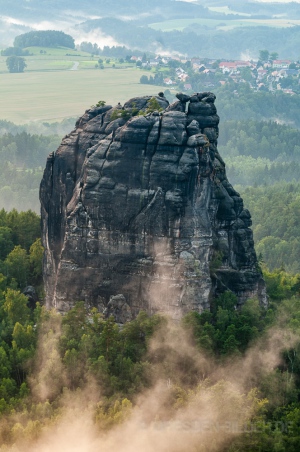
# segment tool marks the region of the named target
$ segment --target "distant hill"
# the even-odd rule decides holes
[[[91,0],[85,0],[84,4],[78,0],[30,0],[30,9],[28,9],[28,1],[24,0],[19,0],[17,11],[14,4],[10,4],[5,0],[0,0],[0,9],[3,14],[10,14],[14,17],[34,17],[36,18],[45,17],[45,13],[48,12],[50,20],[56,17],[67,16],[71,12],[73,17],[81,14],[76,11],[83,11],[82,16],[87,18],[91,15],[118,17],[126,15],[136,18],[140,15],[145,14],[151,18],[152,15],[160,14],[165,18],[171,18],[179,14],[183,17],[190,17],[207,12],[209,15],[209,10],[201,5],[188,3],[183,1],[165,0],[152,0],[150,5],[148,0],[131,0],[129,3],[122,0],[115,0],[111,1],[105,0],[99,0],[95,2]]]
[[[267,19],[277,15],[284,15],[285,17],[293,19],[300,18],[300,4],[295,2],[270,3],[241,0],[223,0],[215,1],[213,0],[201,1],[201,5],[196,3],[191,3],[186,1],[166,0],[152,0],[150,5],[148,0],[131,0],[129,3],[122,0],[97,0],[97,2],[90,0],[52,0],[30,0],[30,8],[28,8],[28,0],[18,0],[18,9],[13,2],[7,2],[7,0],[0,0],[0,9],[2,15],[9,15],[12,17],[36,19],[45,19],[46,13],[49,21],[64,16],[65,20],[69,14],[76,17],[76,15],[88,18],[92,15],[97,15],[100,17],[112,17],[131,16],[137,19],[142,19],[146,14],[150,22],[152,16],[160,14],[165,19],[170,19],[180,14],[182,18],[187,17],[199,17],[199,12],[203,18],[214,13],[209,8],[219,9],[219,15],[227,16],[222,12],[222,8],[227,7],[232,13],[247,14],[253,16],[265,16]]]
[[[299,58],[298,49],[300,21],[300,4],[295,2],[285,3],[268,3],[243,0],[201,0],[201,4],[174,0],[153,0],[150,5],[148,0],[132,0],[128,3],[121,0],[87,0],[83,2],[78,0],[30,0],[30,10],[28,0],[19,0],[17,8],[6,0],[0,0],[0,47],[10,47],[14,38],[24,32],[31,32],[35,24],[46,18],[55,31],[64,24],[65,30],[72,35],[77,43],[91,40],[101,46],[113,43],[136,49],[161,52],[180,53],[190,56],[236,59],[246,55],[256,59],[260,49],[267,48],[271,51],[278,52],[281,58]],[[169,20],[178,24],[169,29],[163,28]],[[49,46],[43,42],[30,42],[27,46],[37,45]],[[72,45],[60,42],[59,45],[73,48]],[[221,28],[225,24],[226,32]],[[292,28],[292,24],[299,25]],[[17,19],[14,23],[11,18]]]
[[[77,27],[77,34],[100,32],[111,37],[122,46],[155,52],[174,52],[186,55],[190,57],[197,56],[212,58],[239,59],[244,54],[248,58],[258,58],[259,50],[266,48],[273,52],[278,52],[281,58],[288,58],[299,59],[298,43],[300,39],[300,26],[281,28],[262,26],[245,26],[226,31],[216,29],[211,31],[203,24],[194,23],[182,30],[165,31],[147,26],[140,26],[137,22],[112,18],[104,18],[85,21]]]
[[[35,46],[50,47],[66,47],[72,49],[75,47],[74,39],[70,36],[61,31],[49,30],[44,31],[33,31],[17,36],[14,41],[14,47],[19,48],[23,48]]]

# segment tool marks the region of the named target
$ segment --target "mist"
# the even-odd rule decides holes
[[[121,45],[112,37],[105,34],[99,29],[92,30],[89,32],[84,32],[78,24],[78,21],[82,21],[102,18],[99,16],[90,15],[81,11],[65,11],[65,16],[62,15],[63,18],[55,20],[43,20],[37,22],[33,20],[23,20],[12,17],[4,16],[0,16],[0,21],[2,22],[2,26],[0,34],[0,42],[3,47],[12,46],[15,37],[23,33],[34,30],[42,31],[51,30],[63,31],[73,37],[77,46],[83,41],[95,42],[99,47]]]
[[[266,409],[268,402],[262,398],[257,387],[261,379],[280,364],[282,350],[293,345],[297,339],[294,335],[278,326],[272,329],[260,340],[252,346],[244,356],[235,356],[218,362],[194,346],[190,332],[177,323],[166,318],[150,342],[147,357],[151,365],[151,385],[130,401],[126,398],[118,406],[111,429],[107,423],[107,415],[102,408],[102,387],[91,376],[87,376],[87,382],[81,389],[73,390],[68,389],[67,374],[59,352],[59,338],[61,334],[61,316],[52,312],[44,322],[40,331],[39,343],[34,365],[34,373],[29,379],[32,401],[47,406],[48,400],[57,397],[56,408],[56,418],[50,419],[41,426],[38,436],[31,438],[30,427],[34,421],[25,413],[13,415],[15,426],[13,432],[14,446],[0,451],[67,452],[109,452],[135,452],[140,449],[146,452],[221,451],[234,439],[246,432],[260,428],[259,417]]]

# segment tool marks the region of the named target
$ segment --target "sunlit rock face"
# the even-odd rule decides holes
[[[230,290],[236,294],[240,304],[250,297],[258,297],[262,305],[266,303],[265,286],[258,268],[253,242],[249,210],[244,208],[242,199],[227,180],[224,163],[217,149],[218,127],[219,119],[214,102],[216,97],[211,93],[198,93],[191,96],[177,94],[178,101],[170,105],[163,96],[136,98],[114,108],[108,106],[91,108],[77,121],[75,129],[64,138],[56,153],[49,156],[41,185],[40,192],[44,248],[44,277],[47,306],[62,312],[69,310],[78,301],[84,301],[87,307],[94,306],[108,315],[113,314],[120,323],[134,318],[141,309],[150,313],[164,311],[176,319],[192,310],[199,312],[209,309],[213,298],[223,291]]]

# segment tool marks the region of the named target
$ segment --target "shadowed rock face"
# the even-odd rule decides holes
[[[214,103],[216,97],[211,93],[199,93],[190,97],[182,94],[177,95],[178,101],[170,106],[164,97],[144,97],[132,99],[123,106],[91,108],[76,122],[76,129],[64,138],[56,153],[49,156],[40,189],[44,248],[44,276],[47,306],[65,312],[82,299],[88,307],[94,306],[106,313],[113,313],[120,323],[133,318],[142,309],[150,313],[166,311],[175,319],[192,310],[199,312],[210,307],[211,298],[224,290],[232,290],[241,304],[249,297],[258,296],[262,304],[266,303],[265,287],[259,271],[253,244],[250,215],[241,198],[226,178],[225,165],[217,150],[218,126],[219,120]],[[163,112],[148,111],[159,105]],[[142,109],[146,115],[136,115]]]

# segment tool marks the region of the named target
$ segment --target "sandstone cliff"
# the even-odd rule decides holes
[[[113,108],[109,106],[91,108],[77,121],[75,130],[65,137],[55,154],[49,156],[40,189],[44,248],[44,276],[47,306],[63,312],[82,299],[88,307],[95,306],[108,315],[112,313],[120,323],[132,318],[142,309],[152,313],[162,310],[171,314],[173,318],[180,318],[186,311],[209,309],[212,297],[225,290],[232,290],[241,304],[249,297],[258,296],[262,304],[266,303],[265,286],[258,268],[253,244],[250,213],[244,208],[242,199],[226,178],[225,165],[217,149],[218,127],[219,119],[214,102],[216,97],[211,93],[198,93],[190,97],[182,94],[177,95],[178,101],[170,106],[164,96],[135,98]]]

